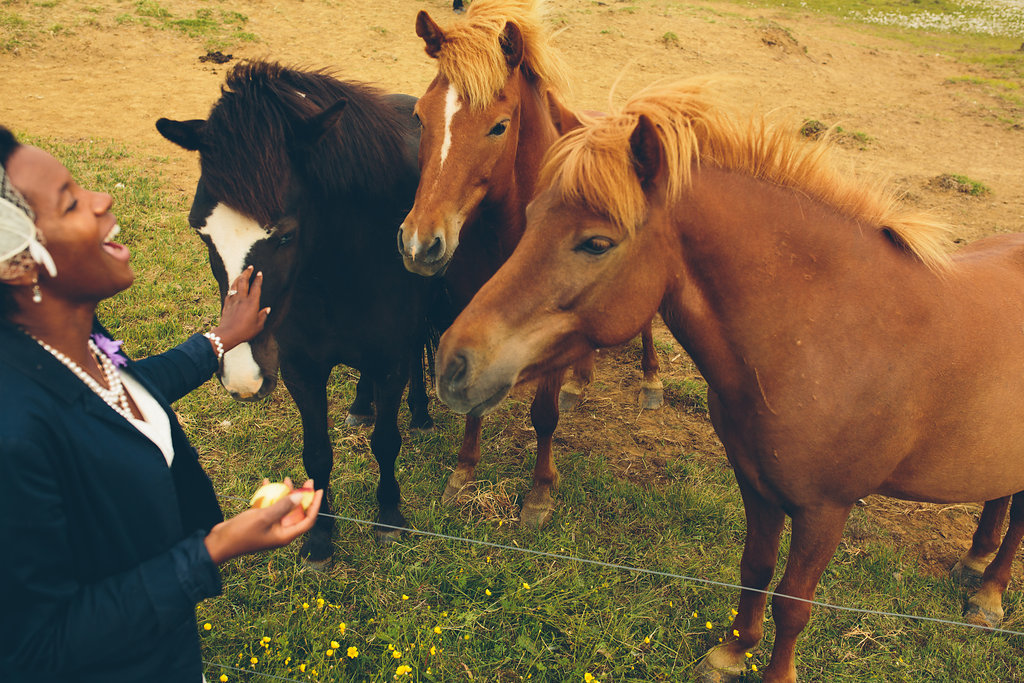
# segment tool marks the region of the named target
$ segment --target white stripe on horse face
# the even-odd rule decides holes
[[[205,226],[199,229],[200,233],[209,237],[225,267],[227,280],[225,285],[229,286],[241,273],[245,263],[245,259],[255,243],[269,236],[269,232],[253,221],[222,203],[218,203],[207,218]]]
[[[452,122],[455,115],[461,108],[462,104],[454,87],[449,85],[445,103],[445,128],[440,159],[440,166],[443,166],[450,149],[452,141]]]
[[[225,284],[229,287],[242,271],[247,256],[255,243],[267,237],[269,233],[255,222],[223,204],[218,203],[199,232],[209,237],[224,265],[227,279]],[[259,367],[254,358],[249,343],[242,343],[224,354],[221,381],[226,389],[241,398],[249,398],[257,394],[263,383],[263,378]]]

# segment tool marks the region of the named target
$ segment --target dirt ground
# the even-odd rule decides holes
[[[788,116],[797,123],[811,118],[868,136],[867,142],[849,138],[837,152],[840,165],[868,180],[884,179],[906,193],[907,201],[956,225],[959,241],[1024,229],[1024,130],[1005,121],[1024,121],[1024,116],[963,79],[985,75],[947,56],[877,36],[876,31],[812,14],[753,9],[724,2],[677,3],[658,0],[553,0],[548,14],[560,31],[555,41],[570,65],[574,80],[568,103],[582,109],[604,109],[643,86],[665,78],[723,71],[739,78],[727,87],[728,97]],[[157,117],[203,118],[217,97],[226,69],[242,58],[271,58],[290,65],[335,68],[341,77],[376,83],[390,91],[421,94],[436,72],[413,28],[416,12],[424,8],[443,26],[454,18],[450,4],[439,0],[255,2],[237,8],[249,17],[245,28],[259,38],[223,50],[233,56],[226,65],[207,61],[203,42],[171,30],[116,19],[139,5],[111,0],[37,3],[4,2],[5,10],[36,18],[48,12],[42,24],[63,26],[12,52],[0,52],[0,122],[19,131],[68,139],[111,138],[142,154],[167,160],[152,162],[169,188],[190,198],[197,175],[196,159],[164,140],[153,127]],[[678,389],[669,390],[669,404],[661,411],[641,413],[636,404],[639,376],[639,348],[627,347],[602,353],[596,382],[577,409],[563,417],[556,440],[561,453],[601,448],[618,455],[615,465],[624,477],[655,483],[669,459],[694,453],[721,467],[725,457],[705,415],[686,406]],[[906,547],[918,548],[923,571],[943,574],[968,545],[978,505],[938,506],[870,498],[856,513],[867,517],[860,529],[883,525]],[[700,376],[660,323],[657,332],[664,379],[672,388]],[[992,189],[986,197],[972,197],[935,182],[943,174],[962,174]],[[159,4],[177,16],[190,17],[197,8],[225,6],[198,0],[168,0]],[[856,532],[844,542],[856,544]]]

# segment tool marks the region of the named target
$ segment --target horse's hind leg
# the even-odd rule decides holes
[[[475,468],[481,459],[480,448],[480,442],[482,427],[481,417],[466,416],[463,440],[457,459],[456,467],[448,479],[442,497],[442,502],[449,505],[455,502],[463,490],[475,480]]]
[[[743,500],[747,525],[745,544],[741,562],[741,586],[754,590],[741,590],[736,616],[729,631],[740,634],[709,651],[699,665],[696,672],[699,680],[704,682],[733,680],[742,675],[746,667],[746,653],[761,641],[767,596],[764,592],[768,587],[775,570],[785,517],[781,508],[766,502],[737,471],[736,476]]]
[[[967,621],[973,624],[994,627],[998,627],[1002,620],[1003,610],[1001,605],[1003,593],[1009,582],[1013,559],[1024,535],[1024,491],[1013,495],[1009,513],[1010,518],[1007,531],[992,562],[985,568],[980,589],[969,599],[965,614]]]
[[[559,474],[555,465],[551,449],[552,436],[557,425],[559,416],[559,403],[558,398],[563,373],[559,372],[545,377],[541,380],[531,407],[531,420],[537,436],[537,455],[533,478],[533,484],[522,505],[521,518],[522,523],[536,527],[542,527],[550,518],[554,508],[553,490],[557,488],[559,481]]]
[[[296,362],[282,355],[281,371],[282,377],[299,411],[303,430],[303,442],[302,461],[308,477],[313,479],[315,487],[324,489],[324,494],[317,522],[307,534],[300,551],[300,557],[313,567],[320,567],[328,562],[332,553],[331,538],[334,520],[331,516],[330,476],[333,463],[333,454],[328,433],[326,385],[330,369],[311,365],[306,362]]]
[[[355,392],[355,397],[349,409],[345,422],[350,427],[374,424],[373,383],[360,373]]]
[[[410,429],[415,433],[425,433],[433,430],[434,424],[429,412],[429,400],[425,387],[423,362],[419,353],[413,353],[410,360],[407,402],[410,412]]]
[[[400,489],[395,476],[395,465],[401,446],[401,437],[397,424],[399,408],[403,391],[408,381],[403,368],[403,372],[392,374],[374,383],[374,401],[377,408],[377,418],[371,437],[371,448],[379,467],[379,482],[377,490],[378,512],[378,522],[385,526],[375,527],[375,536],[380,543],[385,544],[400,538],[407,523],[399,508],[400,504]]]
[[[646,323],[641,332],[642,350],[641,366],[643,374],[639,399],[642,409],[651,410],[662,408],[664,401],[664,393],[663,384],[658,375],[660,367],[656,348],[653,339],[652,320]]]
[[[575,363],[572,367],[570,378],[560,388],[558,396],[558,408],[560,412],[567,412],[573,409],[578,403],[586,386],[592,382],[595,368],[595,353],[591,352]]]
[[[976,588],[980,583],[983,573],[990,562],[999,545],[1002,534],[1002,528],[1009,506],[1011,495],[985,502],[977,528],[973,536],[971,548],[960,558],[951,570],[951,575],[963,585]]]

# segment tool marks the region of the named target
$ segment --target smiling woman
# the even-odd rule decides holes
[[[223,353],[261,331],[268,313],[258,305],[262,277],[247,269],[232,285],[238,292],[225,303],[220,325],[204,335],[197,334],[169,352],[136,362],[127,359],[95,318],[96,304],[130,287],[134,278],[128,248],[113,241],[119,232],[110,195],[81,188],[61,162],[42,149],[21,145],[7,129],[0,127],[0,382],[0,475],[6,486],[0,502],[0,544],[6,557],[0,568],[0,601],[5,607],[0,628],[0,681],[201,681],[202,675],[194,612],[196,603],[221,591],[217,564],[236,556],[289,543],[313,526],[323,493],[317,492],[306,514],[292,514],[303,494],[296,493],[266,508],[250,510],[224,522],[214,492],[170,405],[211,377]]]

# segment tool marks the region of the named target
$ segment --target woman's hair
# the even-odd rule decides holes
[[[6,166],[8,160],[11,155],[20,145],[13,133],[7,128],[0,124],[0,166]],[[0,318],[7,318],[16,308],[13,296],[13,291],[10,285],[0,282]]]

